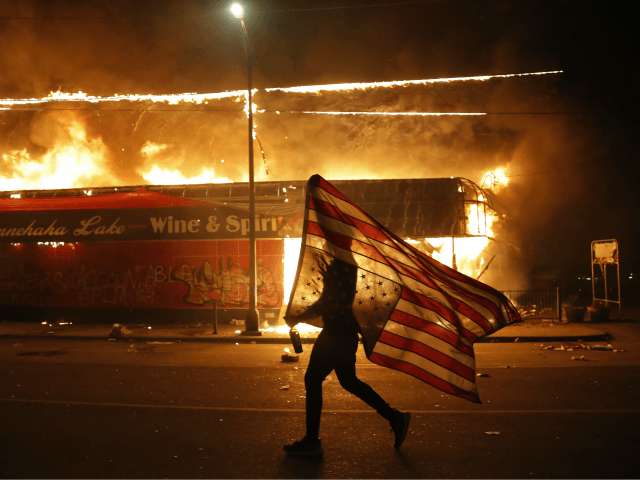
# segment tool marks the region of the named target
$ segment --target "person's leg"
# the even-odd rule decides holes
[[[323,382],[333,369],[333,358],[331,352],[331,342],[321,334],[318,338],[313,348],[305,377],[306,403],[306,437],[311,441],[319,439],[319,429],[323,403],[322,386]]]
[[[306,434],[303,439],[287,445],[283,447],[284,451],[291,455],[312,457],[321,456],[323,451],[319,437],[319,429],[322,410],[322,384],[324,380],[333,368],[330,361],[332,359],[320,334],[318,340],[313,348],[305,377],[306,401]]]
[[[395,412],[385,400],[370,386],[357,377],[355,369],[355,363],[342,363],[336,366],[335,371],[341,386],[346,390],[359,398],[375,410],[384,418],[388,421],[393,423],[397,418]]]
[[[322,394],[322,384],[324,380],[331,371],[331,368],[321,364],[314,364],[310,362],[309,367],[305,375],[306,403],[306,436],[311,440],[317,440],[319,437],[319,429],[323,403]]]
[[[398,448],[402,445],[407,433],[410,420],[410,412],[401,412],[393,408],[371,387],[357,377],[355,369],[355,351],[354,354],[341,357],[339,362],[334,367],[335,372],[342,387],[346,390],[362,400],[390,423],[390,425],[395,437],[394,447]]]

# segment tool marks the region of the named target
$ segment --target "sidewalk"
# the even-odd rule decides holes
[[[260,336],[244,335],[245,326],[225,325],[218,325],[216,334],[213,325],[192,326],[188,325],[125,325],[124,333],[120,335],[113,335],[114,325],[62,324],[45,324],[26,322],[11,322],[1,321],[0,326],[0,338],[48,338],[94,340],[122,339],[135,341],[158,342],[189,342],[291,344],[288,333],[277,333],[273,331],[262,331]],[[542,320],[526,320],[519,323],[508,326],[489,336],[479,339],[477,343],[499,342],[584,341],[604,341],[611,338],[606,325],[614,325],[616,321],[599,323],[584,322],[580,323],[560,323]],[[301,332],[302,342],[307,344],[315,342],[318,332],[305,333]]]

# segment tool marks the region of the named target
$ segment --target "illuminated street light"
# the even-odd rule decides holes
[[[230,10],[232,14],[233,14],[235,18],[242,19],[244,14],[242,6],[236,3],[235,3],[231,6]]]
[[[252,73],[250,55],[249,41],[246,27],[243,19],[244,13],[242,6],[236,3],[231,6],[230,10],[233,15],[240,20],[244,34],[247,63],[248,89],[247,88],[248,126],[249,158],[249,253],[249,304],[245,324],[245,330],[241,334],[246,335],[257,336],[261,335],[259,328],[259,317],[257,309],[256,278],[256,249],[255,226],[255,206],[253,134],[252,90]]]

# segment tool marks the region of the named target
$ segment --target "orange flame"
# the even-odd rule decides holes
[[[139,168],[138,171],[145,180],[151,184],[160,185],[179,185],[192,184],[215,183],[233,183],[229,179],[216,177],[214,170],[203,166],[200,174],[192,177],[186,177],[178,170],[174,168],[165,168],[160,166],[154,161],[154,157],[160,154],[170,146],[147,141],[141,148],[141,153],[147,160],[146,166]],[[176,162],[173,158],[171,163]]]
[[[424,85],[432,83],[445,83],[461,81],[484,81],[496,78],[504,78],[524,76],[541,75],[563,73],[560,69],[559,71],[534,72],[529,73],[509,74],[478,76],[442,78],[438,79],[412,80],[381,82],[332,84],[309,86],[300,86],[284,88],[270,88],[266,89],[267,92],[278,91],[300,93],[319,93],[325,91],[338,91],[386,87],[392,87],[414,85]]]
[[[39,189],[71,188],[85,186],[92,183],[103,183],[115,180],[104,166],[104,159],[107,153],[107,148],[100,137],[88,139],[84,124],[74,115],[69,113],[56,118],[52,129],[57,132],[56,138],[50,140],[52,144],[47,152],[36,161],[26,150],[17,150],[2,155],[3,161],[12,167],[13,175],[9,177],[0,176],[0,190]]]
[[[505,173],[504,169],[498,169],[492,172],[488,172],[485,176],[483,182],[483,188],[488,188],[495,192],[503,188],[508,185],[509,180]]]

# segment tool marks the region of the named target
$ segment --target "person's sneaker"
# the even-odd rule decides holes
[[[391,430],[394,434],[395,438],[394,448],[399,448],[404,441],[407,434],[411,416],[410,412],[401,412],[395,409],[394,410],[397,414],[397,420],[393,422],[390,422]]]
[[[296,456],[300,456],[315,457],[323,455],[323,450],[321,446],[321,440],[319,439],[316,441],[310,441],[306,437],[299,441],[296,441],[292,444],[284,445],[283,449],[287,454]]]

